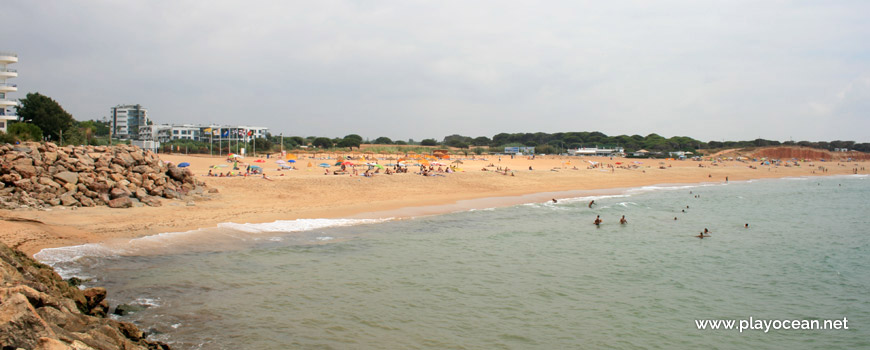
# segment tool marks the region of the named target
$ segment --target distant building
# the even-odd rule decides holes
[[[569,155],[576,156],[620,156],[624,155],[624,147],[619,147],[599,148],[597,146],[593,148],[585,148],[585,147],[574,149],[568,149],[567,151]]]
[[[138,104],[135,105],[119,105],[110,109],[111,137],[119,139],[138,139],[140,134],[140,128],[144,127],[150,124],[147,114],[147,110]]]
[[[14,78],[18,76],[17,70],[6,67],[10,64],[18,63],[18,55],[10,52],[0,52],[0,131],[7,132],[8,122],[19,119],[13,109],[19,103],[14,99],[9,98],[7,94],[17,91],[17,85],[13,84],[7,83],[7,78]]]
[[[504,153],[507,154],[535,154],[535,147],[505,147],[504,149]]]
[[[161,142],[169,142],[173,140],[188,140],[204,142],[225,142],[230,141],[235,142],[239,141],[244,142],[248,141],[254,138],[267,138],[269,128],[263,127],[232,125],[207,125],[179,124],[154,124],[140,127],[139,131],[138,138],[142,140]]]

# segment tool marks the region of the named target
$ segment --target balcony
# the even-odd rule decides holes
[[[4,109],[8,107],[11,107],[18,106],[18,102],[16,100],[8,99],[0,99],[0,109]]]
[[[0,51],[0,63],[10,64],[11,63],[17,63],[18,61],[18,55],[14,53],[8,52],[4,52]]]
[[[0,83],[0,93],[5,93],[14,92],[18,91],[17,86],[16,84],[2,83]]]
[[[17,70],[13,69],[5,68],[0,67],[0,79],[10,78],[14,78],[18,76]]]

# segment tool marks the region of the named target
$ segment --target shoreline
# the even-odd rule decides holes
[[[829,173],[814,174],[815,167],[773,167],[749,169],[746,162],[729,161],[720,162],[718,166],[705,166],[707,162],[685,161],[669,161],[666,168],[647,167],[635,169],[566,169],[564,157],[506,159],[498,164],[515,169],[516,176],[504,176],[491,172],[475,171],[493,160],[465,160],[468,171],[432,178],[412,174],[378,175],[372,178],[345,176],[325,176],[319,171],[268,172],[273,181],[267,181],[257,178],[225,178],[203,177],[211,164],[222,160],[216,157],[188,157],[177,155],[161,155],[171,161],[190,161],[197,177],[220,190],[219,198],[191,203],[165,201],[162,207],[150,208],[112,209],[106,207],[69,209],[56,207],[49,211],[0,211],[4,243],[32,256],[43,249],[145,237],[165,233],[215,228],[222,223],[267,223],[283,220],[322,218],[367,219],[389,217],[406,218],[467,210],[509,206],[562,198],[618,194],[627,190],[653,186],[690,186],[725,183],[726,176],[733,182],[770,178],[851,175],[852,163],[863,165],[867,162],[852,162],[835,167],[831,164],[821,163],[832,168]],[[601,158],[601,163],[627,160]],[[580,163],[588,159],[573,159],[566,160]],[[545,170],[524,170],[532,166]]]
[[[290,222],[326,220],[351,220],[356,222],[331,224],[301,229],[287,230],[264,230],[255,233],[283,232],[287,234],[297,234],[318,229],[345,226],[365,225],[400,220],[411,220],[423,217],[442,215],[478,210],[484,210],[547,202],[554,198],[561,200],[593,199],[629,196],[656,191],[666,191],[713,186],[725,186],[732,182],[699,182],[697,183],[671,183],[655,184],[635,187],[541,192],[512,196],[485,197],[456,201],[452,203],[406,207],[397,209],[358,213],[347,217],[307,218],[285,219],[267,222],[250,222],[244,223],[222,222],[210,227],[202,227],[189,230],[166,232],[136,237],[129,240],[119,239],[68,246],[46,247],[32,254],[32,257],[51,266],[55,263],[67,260],[61,259],[51,262],[36,257],[48,249],[59,249],[80,247],[94,244],[99,245],[113,245],[116,250],[135,241],[146,239],[172,238],[187,235],[206,234],[223,229],[239,229],[225,226],[237,225],[242,226],[275,224],[281,222]],[[870,176],[866,174],[844,175],[823,175],[796,177],[764,178],[732,181],[736,184],[744,184],[766,180],[805,179],[860,176]]]

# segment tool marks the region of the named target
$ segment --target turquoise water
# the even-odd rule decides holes
[[[590,209],[587,198],[564,199],[556,203],[538,203],[376,223],[342,222],[332,228],[330,222],[281,222],[270,226],[232,225],[217,229],[176,234],[124,245],[88,246],[44,252],[37,256],[66,273],[97,277],[89,283],[108,287],[111,303],[139,303],[151,307],[120,319],[134,322],[179,349],[557,349],[561,348],[662,349],[705,348],[736,349],[826,348],[851,349],[870,347],[870,235],[870,180],[865,176],[785,179],[698,186],[649,187],[595,198],[597,205]],[[695,319],[848,319],[849,330],[698,330]],[[694,238],[704,227],[713,232],[708,239]],[[597,214],[605,221],[599,228],[591,224]],[[626,226],[617,222],[622,214],[630,221]]]

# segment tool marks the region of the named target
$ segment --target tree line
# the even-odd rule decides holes
[[[870,143],[858,143],[854,141],[782,141],[759,139],[744,141],[711,141],[705,142],[686,136],[675,136],[666,138],[655,133],[645,135],[627,135],[609,136],[599,131],[585,132],[534,133],[500,133],[490,137],[484,136],[472,137],[455,134],[444,137],[441,141],[431,138],[420,140],[394,140],[384,136],[369,140],[357,134],[334,138],[319,136],[291,136],[271,135],[234,146],[235,151],[242,147],[249,149],[256,143],[256,150],[271,151],[282,149],[289,150],[306,147],[314,147],[322,149],[346,148],[351,150],[365,144],[408,146],[434,146],[451,147],[476,153],[491,152],[501,152],[503,148],[516,146],[535,147],[537,153],[563,153],[570,149],[585,147],[623,147],[628,153],[643,149],[652,152],[691,151],[710,149],[737,148],[772,146],[801,146],[832,151],[836,149],[847,149],[870,153]],[[17,108],[20,121],[9,124],[7,134],[0,133],[0,143],[13,143],[19,141],[50,141],[77,145],[86,144],[97,145],[111,143],[109,122],[95,120],[77,121],[54,100],[38,93],[28,93]],[[173,140],[163,145],[165,149],[179,149],[183,147],[190,152],[201,153],[215,152],[214,145],[208,142],[188,140]],[[231,151],[230,146],[226,144],[225,151]]]

